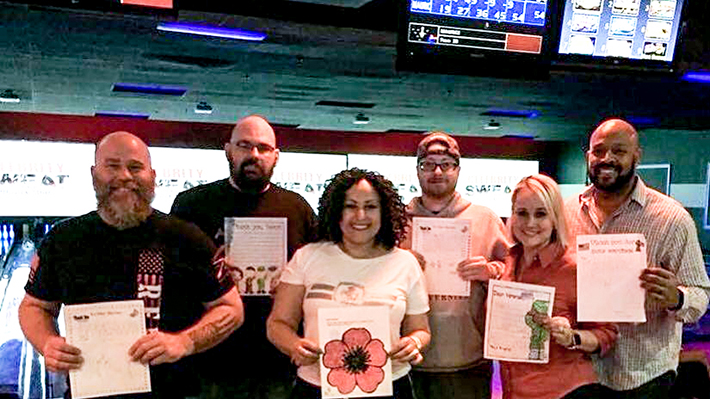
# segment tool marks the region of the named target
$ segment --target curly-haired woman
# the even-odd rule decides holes
[[[417,260],[409,252],[395,247],[403,237],[406,220],[403,204],[392,183],[377,173],[354,168],[339,173],[330,180],[319,203],[319,242],[300,248],[285,269],[276,292],[273,310],[267,322],[268,338],[298,366],[298,378],[291,398],[321,398],[320,385],[319,360],[323,349],[318,346],[317,309],[363,305],[381,305],[389,308],[392,371],[394,399],[413,398],[408,374],[411,365],[422,361],[421,350],[429,343],[430,335],[426,313],[429,309],[422,273]],[[302,318],[304,323],[304,336],[300,337],[297,333]]]

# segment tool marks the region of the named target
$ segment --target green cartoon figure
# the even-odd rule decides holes
[[[529,359],[534,360],[542,360],[544,352],[544,343],[549,337],[549,333],[542,323],[547,315],[549,301],[536,300],[532,302],[531,310],[525,315],[525,321],[527,325],[531,330]]]

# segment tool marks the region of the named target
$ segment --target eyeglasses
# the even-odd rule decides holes
[[[438,166],[443,172],[445,172],[454,169],[459,166],[458,162],[446,161],[439,163],[428,161],[423,161],[418,164],[419,169],[426,172],[430,172],[435,171]]]
[[[231,144],[238,149],[247,152],[252,152],[255,147],[259,154],[268,154],[274,152],[275,148],[267,144],[261,143],[257,144],[253,144],[247,141],[240,141]]]

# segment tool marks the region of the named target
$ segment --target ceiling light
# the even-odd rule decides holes
[[[534,110],[519,110],[497,109],[490,109],[487,111],[480,114],[484,116],[495,117],[525,118],[536,118],[541,115],[540,111]]]
[[[362,113],[358,113],[355,117],[353,123],[356,124],[361,125],[368,124],[370,121],[369,117],[366,116]]]
[[[93,115],[103,117],[119,117],[126,118],[145,119],[149,119],[150,114],[146,113],[135,112],[113,111],[98,111]]]
[[[0,102],[7,103],[20,103],[20,98],[17,94],[16,95],[12,89],[8,89],[1,93],[0,96]]]
[[[497,130],[501,128],[501,124],[500,123],[495,121],[496,120],[490,120],[490,122],[483,126],[483,129],[486,130]]]
[[[202,101],[201,100],[196,106],[194,110],[195,113],[200,114],[211,114],[213,111],[213,107],[206,102]]]
[[[172,23],[168,22],[162,22],[157,25],[157,30],[170,32],[191,34],[198,35],[249,41],[262,41],[268,36],[264,33],[240,29],[210,26],[176,22]]]
[[[161,95],[182,96],[186,93],[188,89],[184,87],[155,84],[120,83],[115,83],[112,88],[113,92],[131,93],[140,94]]]
[[[689,71],[683,75],[682,79],[689,82],[700,83],[710,83],[710,71]]]

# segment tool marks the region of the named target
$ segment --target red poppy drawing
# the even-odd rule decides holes
[[[323,363],[325,367],[330,369],[327,378],[328,383],[337,388],[341,394],[347,394],[352,392],[356,386],[366,393],[373,393],[386,376],[382,368],[386,364],[388,356],[382,341],[378,339],[372,339],[369,331],[364,328],[351,328],[343,333],[342,340],[333,340],[328,342],[324,348]]]

